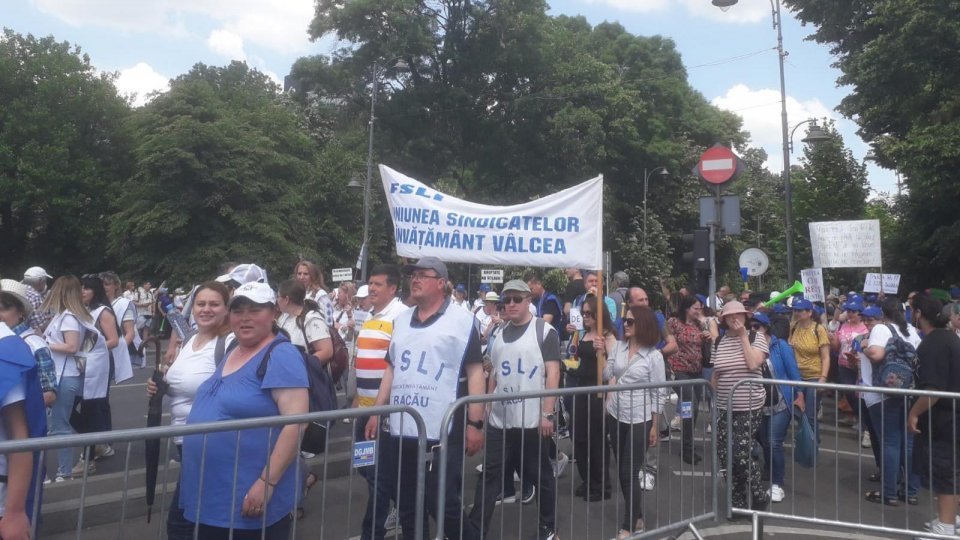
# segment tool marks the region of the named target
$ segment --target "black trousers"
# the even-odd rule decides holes
[[[489,533],[491,517],[496,507],[496,498],[505,490],[507,480],[513,488],[512,463],[520,471],[521,479],[524,484],[531,483],[538,487],[539,525],[541,529],[555,530],[556,484],[552,465],[549,458],[550,443],[551,439],[542,437],[538,428],[526,429],[515,428],[503,429],[488,426],[486,430],[486,447],[484,453],[483,475],[481,481],[477,484],[473,507],[469,516],[472,527],[480,533],[480,539]],[[509,480],[505,479],[503,472],[509,472]]]
[[[426,540],[430,537],[428,517],[436,519],[439,484],[443,481],[446,487],[444,502],[445,537],[451,540],[459,540],[461,536],[461,527],[466,525],[462,538],[473,539],[469,525],[464,523],[461,498],[463,458],[464,454],[462,431],[455,428],[449,438],[447,474],[445,478],[439,476],[439,467],[435,465],[438,461],[439,449],[432,450],[437,441],[428,441],[428,453],[433,451],[433,461],[426,464],[424,521],[423,534],[419,540]],[[415,539],[415,531],[417,475],[417,440],[383,434],[384,452],[377,457],[383,458],[383,473],[389,485],[399,482],[398,516],[404,539]]]
[[[621,422],[608,415],[607,422],[608,430],[611,430],[611,442],[615,448],[618,465],[618,478],[624,502],[624,513],[621,524],[621,530],[634,531],[637,520],[642,519],[642,490],[640,486],[640,475],[643,470],[649,434],[652,427],[652,421],[634,424]]]
[[[609,473],[607,466],[609,459],[609,452],[604,440],[604,433],[605,409],[603,399],[592,393],[574,395],[572,433],[574,452],[574,457],[580,477],[587,488],[587,495],[599,493],[609,493],[611,489]]]

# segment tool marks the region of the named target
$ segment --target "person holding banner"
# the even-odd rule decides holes
[[[602,435],[604,416],[603,400],[595,393],[574,395],[572,411],[572,434],[574,449],[574,457],[582,483],[573,494],[590,502],[611,498],[611,487],[608,468],[608,449],[604,442]],[[614,350],[616,343],[615,328],[608,310],[601,308],[597,296],[587,296],[580,308],[583,319],[584,333],[575,346],[577,368],[570,370],[576,377],[576,386],[595,386],[599,384],[597,374],[598,350]],[[597,316],[603,317],[603,335],[597,332]]]

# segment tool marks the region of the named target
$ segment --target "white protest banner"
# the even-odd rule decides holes
[[[332,269],[332,281],[336,283],[347,281],[351,281],[353,278],[353,272],[351,268],[347,267],[348,268],[338,268]]]
[[[814,302],[826,302],[822,272],[822,268],[801,269],[801,281],[804,287],[804,298]]]
[[[881,279],[881,291],[885,294],[895,295],[898,293],[900,278],[900,274],[882,274]]]
[[[863,290],[864,293],[880,293],[882,290],[882,279],[881,274],[877,273],[867,273]]]
[[[499,284],[503,282],[504,271],[501,269],[481,269],[481,283],[494,283]]]
[[[602,176],[542,198],[516,205],[501,207],[477,204],[435,191],[424,184],[380,164],[381,178],[393,221],[397,254],[402,257],[419,258],[423,256],[434,256],[448,262],[544,267],[576,267],[597,270],[602,264]]]
[[[825,268],[881,267],[881,244],[879,220],[862,220],[858,221],[810,222],[809,227],[814,267]]]

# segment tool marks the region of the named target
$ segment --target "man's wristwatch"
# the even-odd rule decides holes
[[[474,421],[474,420],[467,419],[466,422],[467,426],[470,426],[482,431],[484,427],[484,423],[483,420],[478,420]]]
[[[550,421],[554,421],[555,417],[554,413],[550,412],[551,413],[546,412],[542,412],[541,417]]]

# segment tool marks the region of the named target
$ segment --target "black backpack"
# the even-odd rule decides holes
[[[336,396],[333,382],[328,372],[316,357],[294,347],[300,353],[306,368],[309,384],[308,390],[309,402],[309,412],[320,412],[337,410]],[[303,451],[315,454],[325,452],[329,422],[310,422],[304,432],[301,447]],[[273,349],[281,343],[290,343],[289,339],[285,336],[273,341],[268,347],[257,369],[257,377],[262,381],[266,373]],[[224,357],[238,344],[235,340],[223,356]]]

